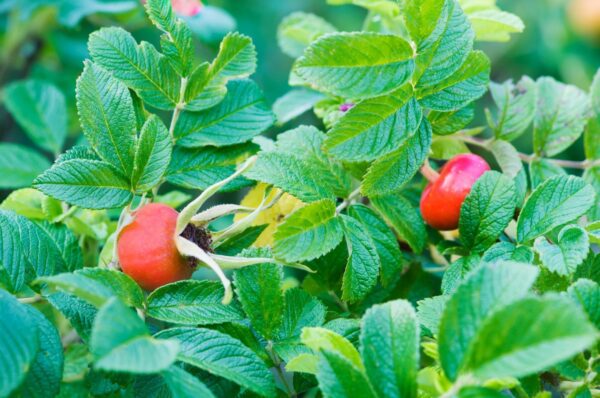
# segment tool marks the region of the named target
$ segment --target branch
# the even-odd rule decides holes
[[[337,206],[336,211],[337,215],[338,214],[352,203],[353,200],[357,198],[361,194],[360,189],[361,188],[357,188],[356,190],[351,193],[350,194],[341,204]]]
[[[431,167],[431,166],[428,159],[426,159],[422,166],[420,170],[421,174],[430,182],[432,183],[436,181],[439,177],[439,173]]]

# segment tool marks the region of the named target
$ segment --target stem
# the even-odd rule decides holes
[[[338,214],[352,203],[353,200],[360,196],[360,188],[358,188],[352,192],[340,205],[336,207],[336,213]]]
[[[439,177],[439,173],[432,168],[430,164],[428,159],[426,159],[422,166],[420,170],[421,173],[429,182],[434,183]]]
[[[450,389],[440,396],[440,398],[455,398],[458,394],[462,387],[466,385],[471,382],[471,376],[469,375],[464,375],[466,376],[459,377],[456,381],[451,387]]]
[[[297,395],[293,387],[293,384],[289,385],[287,380],[286,373],[282,368],[282,362],[278,355],[273,351],[273,343],[270,339],[266,346],[266,350],[269,356],[273,362],[275,370],[281,381],[286,390],[287,395],[290,397],[296,397]]]
[[[547,158],[548,161],[560,167],[574,169],[585,169],[600,166],[600,160],[591,161],[591,160],[574,161],[570,160],[556,159]],[[489,145],[495,140],[484,139],[460,134],[456,136],[464,142],[470,144],[481,147],[489,151]],[[521,160],[528,163],[538,158],[536,155],[518,152],[518,155]]]
[[[328,293],[333,299],[336,303],[344,312],[351,313],[347,304],[342,300],[340,298],[333,290],[330,290]]]
[[[57,217],[53,220],[56,223],[58,223],[63,221],[74,213],[78,208],[77,206],[73,206],[68,209],[68,210]]]
[[[33,304],[42,301],[44,298],[41,296],[36,294],[35,296],[22,298],[18,298],[18,301],[23,304]]]
[[[185,92],[187,87],[188,81],[188,77],[182,77],[181,80],[180,86],[179,101],[174,110],[170,124],[169,130],[169,134],[173,142],[175,142],[174,133],[175,127],[177,123],[179,117],[186,104],[185,99]]]
[[[80,340],[80,337],[76,331],[77,330],[71,330],[68,334],[64,335],[61,339],[62,346],[65,348],[71,344]]]

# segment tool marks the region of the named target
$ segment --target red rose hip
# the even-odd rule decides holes
[[[169,283],[190,278],[193,273],[193,269],[187,259],[180,255],[175,243],[175,232],[178,212],[172,208],[163,204],[154,203],[143,206],[135,212],[133,222],[125,227],[119,235],[117,246],[119,260],[123,272],[131,277],[144,289],[150,291]]]
[[[448,161],[442,168],[439,177],[434,181],[427,185],[421,197],[420,206],[421,213],[426,223],[438,230],[455,230],[458,226],[461,206],[473,185],[490,167],[483,158],[473,154],[461,154]]]

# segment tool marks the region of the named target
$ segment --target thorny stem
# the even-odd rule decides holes
[[[431,167],[431,166],[428,159],[426,159],[422,166],[420,170],[421,174],[430,182],[432,183],[436,181],[439,177],[439,173]]]
[[[336,211],[337,215],[338,214],[343,210],[349,206],[354,200],[360,196],[361,192],[360,193],[360,188],[357,188],[356,190],[351,193],[350,194],[341,204],[337,206]]]
[[[561,167],[575,169],[588,169],[596,166],[600,166],[600,160],[594,160],[596,161],[589,160],[577,161],[558,159],[554,159],[548,158],[547,160],[556,165]],[[489,151],[489,146],[493,141],[493,139],[484,139],[460,134],[456,136],[464,142],[470,144],[481,147]],[[518,155],[521,160],[528,163],[538,158],[536,155],[518,152]]]

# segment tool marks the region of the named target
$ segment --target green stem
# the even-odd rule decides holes
[[[360,196],[361,192],[360,193],[360,188],[358,188],[351,193],[350,193],[348,197],[339,205],[338,205],[336,209],[336,213],[338,214],[350,205],[354,200]]]
[[[596,160],[594,161],[590,160],[576,161],[560,159],[555,159],[547,158],[548,161],[560,167],[574,169],[586,169],[598,166],[600,166],[600,160]],[[485,139],[464,135],[458,134],[457,137],[464,142],[473,145],[483,148],[489,151],[490,149],[490,144],[495,141],[492,139]],[[539,157],[537,155],[518,152],[519,158],[523,161],[529,163]]]
[[[273,347],[273,342],[269,340],[266,347],[266,351],[273,362],[275,370],[282,384],[286,390],[287,395],[290,397],[296,397],[297,395],[293,387],[293,385],[289,385],[287,380],[286,373],[282,368],[282,362],[278,355],[274,352]]]
[[[18,301],[23,304],[33,304],[44,300],[45,299],[41,296],[36,294],[36,295],[30,297],[18,298]]]
[[[67,211],[63,213],[59,216],[54,219],[54,223],[58,223],[63,221],[74,213],[79,208],[76,206],[71,206]]]

